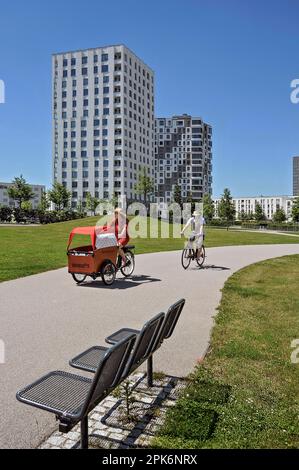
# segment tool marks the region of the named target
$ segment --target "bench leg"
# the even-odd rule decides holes
[[[81,421],[81,449],[88,449],[88,416],[85,416]]]
[[[153,387],[153,356],[150,356],[147,361],[147,383],[148,387]]]

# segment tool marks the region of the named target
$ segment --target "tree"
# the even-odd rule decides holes
[[[183,200],[181,192],[181,188],[178,183],[177,183],[174,188],[173,196],[174,198],[174,202],[180,205],[181,208],[183,204]]]
[[[48,198],[48,196],[46,192],[43,192],[41,196],[41,200],[38,206],[38,210],[42,212],[46,212],[50,207],[50,202]]]
[[[60,211],[64,209],[68,208],[71,196],[71,193],[69,192],[65,186],[58,182],[55,182],[52,189],[48,191],[48,197],[50,201],[54,203],[57,210]]]
[[[21,208],[22,203],[25,202],[29,201],[34,197],[34,193],[31,188],[31,187],[26,181],[21,174],[20,177],[15,177],[12,183],[13,185],[7,191],[9,197],[15,201],[19,202],[18,203],[19,208]]]
[[[286,216],[285,212],[282,208],[278,208],[273,216],[273,222],[277,223],[281,223],[285,221],[286,221]]]
[[[146,167],[143,167],[139,174],[138,182],[135,186],[135,190],[137,194],[142,195],[145,203],[147,202],[148,196],[149,195],[154,191],[154,183],[152,179],[148,176],[148,172]]]
[[[227,230],[229,229],[229,225],[233,222],[235,215],[235,209],[230,191],[228,188],[225,188],[221,199],[218,206],[218,214],[220,218],[221,219],[225,221],[226,221],[227,226]]]
[[[212,221],[213,217],[214,219],[215,210],[214,203],[210,194],[205,194],[203,197],[203,214],[205,219],[207,223]]]
[[[299,222],[299,196],[293,200],[292,212],[292,216],[293,222]]]
[[[96,197],[90,196],[92,195],[88,192],[86,196],[86,206],[85,206],[87,210],[92,212],[95,217],[96,214],[96,210],[100,202],[100,200]]]
[[[77,213],[80,218],[84,218],[85,216],[85,212],[82,200],[80,197],[77,204],[76,211]]]
[[[254,218],[257,222],[264,221],[266,218],[262,208],[261,204],[257,202],[255,206],[255,209]]]

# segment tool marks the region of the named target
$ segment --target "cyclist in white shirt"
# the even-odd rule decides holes
[[[191,230],[192,230],[191,234],[189,238],[190,245],[191,247],[193,243],[195,243],[197,252],[197,258],[199,259],[201,255],[203,242],[204,240],[204,230],[205,220],[203,216],[197,211],[195,211],[192,216],[187,222],[181,233],[183,235],[187,228],[191,226]]]

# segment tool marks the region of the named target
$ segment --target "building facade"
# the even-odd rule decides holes
[[[194,117],[184,114],[179,116],[175,116],[168,118],[159,118],[155,119],[155,194],[157,203],[166,203],[173,202],[173,195],[175,186],[179,185],[183,200],[200,200],[206,192],[212,194],[212,128],[199,117]]]
[[[7,206],[13,208],[17,207],[18,206],[17,202],[10,198],[9,199],[8,192],[7,192],[9,188],[13,186],[13,183],[8,183],[0,182],[0,206]],[[30,201],[32,205],[32,208],[36,209],[40,203],[42,198],[42,196],[45,192],[46,188],[42,185],[30,185],[32,192],[33,190],[34,196]]]
[[[293,156],[293,196],[299,196],[299,156],[295,156],[294,158]]]
[[[288,221],[292,218],[292,211],[293,197],[289,196],[258,196],[256,197],[247,197],[233,198],[233,202],[235,209],[235,216],[237,220],[241,220],[241,214],[251,215],[255,213],[257,204],[260,204],[267,219],[271,220],[278,208],[283,209],[285,213]],[[215,217],[218,218],[218,206],[221,199],[219,198],[214,198],[215,212]]]
[[[135,188],[141,170],[145,167],[150,177],[154,179],[154,72],[125,45],[118,45],[54,54],[52,58],[53,78],[53,181],[59,181],[72,192],[72,207],[76,208],[80,199],[83,203],[88,193],[103,200],[125,194],[129,200],[139,200],[140,196],[136,195]]]

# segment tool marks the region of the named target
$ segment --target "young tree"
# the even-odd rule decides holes
[[[7,191],[9,197],[15,201],[19,202],[18,203],[19,208],[21,208],[22,203],[25,202],[29,201],[33,198],[34,194],[30,186],[23,177],[21,174],[20,177],[15,177],[13,181],[13,186],[10,187]]]
[[[214,217],[215,211],[214,203],[210,194],[205,194],[203,197],[203,214],[205,219],[207,223],[211,222]]]
[[[254,218],[257,222],[264,221],[266,218],[261,205],[260,203],[256,203],[255,208]]]
[[[85,216],[85,211],[82,200],[83,199],[79,198],[76,209],[76,211],[80,218],[84,218]]]
[[[71,196],[71,192],[67,190],[64,185],[58,182],[55,182],[52,189],[48,191],[48,196],[49,200],[55,204],[55,206],[56,210],[60,211],[64,209],[68,208]]]
[[[146,203],[148,199],[148,197],[154,190],[154,183],[153,181],[148,174],[146,167],[143,167],[139,174],[138,182],[135,186],[135,189],[136,193],[142,195],[143,197],[144,202]]]
[[[41,198],[41,200],[38,206],[38,210],[42,212],[46,212],[50,207],[50,202],[48,198],[47,192],[43,192]]]
[[[299,222],[299,196],[294,199],[292,209],[292,216],[293,222]]]
[[[229,225],[234,221],[235,213],[235,209],[230,191],[228,188],[225,188],[221,199],[218,206],[218,214],[220,218],[221,219],[225,221],[226,221],[227,226],[227,230],[229,229]]]
[[[86,208],[89,212],[90,210],[95,217],[96,214],[96,210],[100,202],[101,201],[97,198],[92,196],[91,195],[88,191],[86,198]]]
[[[282,208],[278,208],[273,216],[273,222],[277,223],[281,223],[286,221],[286,216],[285,212]]]
[[[174,202],[180,205],[181,208],[183,204],[182,194],[181,193],[181,188],[178,183],[177,183],[174,188],[173,196],[174,200]]]

